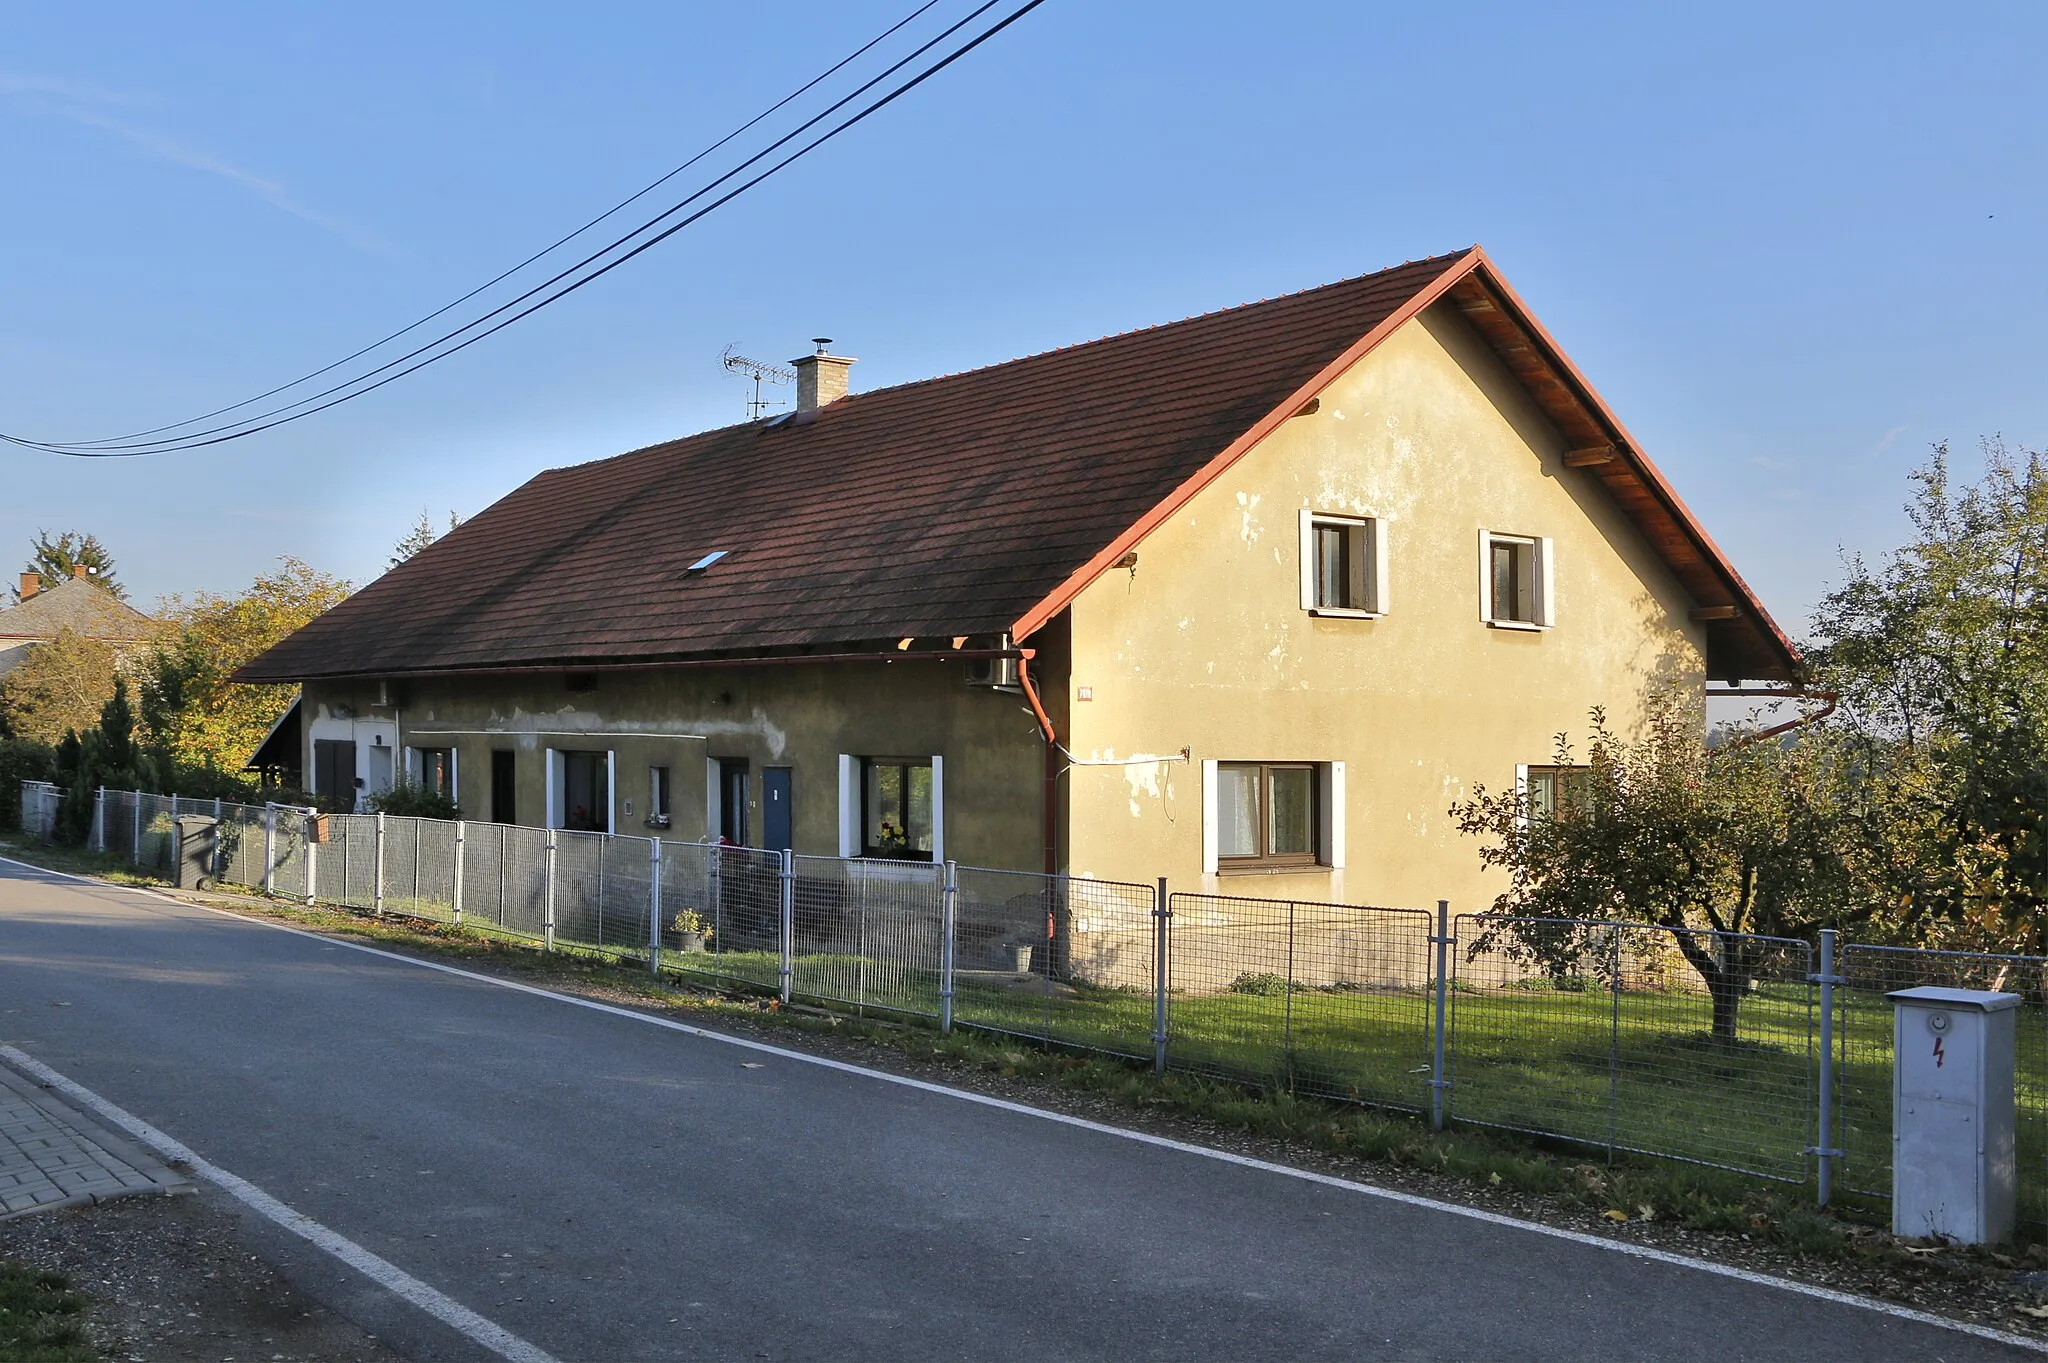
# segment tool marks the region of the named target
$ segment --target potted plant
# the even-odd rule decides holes
[[[707,942],[713,934],[712,926],[704,915],[693,909],[685,909],[674,916],[671,926],[678,938],[678,949],[685,953],[700,953],[705,951]]]

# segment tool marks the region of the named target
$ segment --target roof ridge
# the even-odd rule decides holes
[[[1426,265],[1449,265],[1480,249],[1477,243],[1451,252],[1404,261],[1399,264],[1279,294],[1257,298],[1161,322],[1131,328],[975,366],[847,394],[830,404],[834,408],[842,408],[868,399],[1042,359],[1276,303],[1293,300]],[[601,458],[544,470],[550,473],[626,459],[711,435],[788,418],[789,412],[734,423],[655,442]]]

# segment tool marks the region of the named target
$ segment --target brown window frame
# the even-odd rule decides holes
[[[1582,765],[1529,764],[1523,768],[1523,803],[1525,816],[1531,819],[1539,817],[1556,817],[1560,809],[1567,811],[1584,804],[1584,782],[1592,768]],[[1536,793],[1539,782],[1548,782],[1551,790],[1549,810],[1538,811]],[[1572,792],[1576,785],[1579,793]]]
[[[1260,850],[1252,855],[1217,853],[1218,872],[1275,868],[1314,868],[1326,864],[1323,842],[1323,765],[1311,762],[1249,762],[1227,761],[1216,764],[1219,777],[1226,771],[1256,770],[1259,774],[1257,815],[1255,823]],[[1282,771],[1304,771],[1309,775],[1309,808],[1308,812],[1309,850],[1304,853],[1276,853],[1271,850],[1271,825],[1273,772]]]

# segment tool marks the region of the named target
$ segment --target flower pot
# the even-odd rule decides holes
[[[1016,974],[1025,975],[1031,972],[1034,946],[1030,944],[1006,944],[1001,949],[1001,962],[1000,969],[1013,969]]]
[[[706,949],[706,934],[701,931],[693,932],[686,931],[677,933],[679,950],[684,953],[703,953]]]

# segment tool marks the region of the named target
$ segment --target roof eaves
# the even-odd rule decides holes
[[[1444,270],[1281,402],[1232,443],[1183,482],[1012,624],[1010,633],[1019,643],[1044,626],[1114,563],[1286,421],[1307,402],[1396,331],[1446,294],[1450,288],[1485,259],[1477,245],[1448,257]]]
[[[1756,623],[1769,651],[1777,653],[1789,676],[1797,677],[1804,665],[1797,649],[1730,561],[1705,530],[1603,398],[1480,248],[1474,247],[1479,274],[1513,310],[1517,320],[1543,348],[1551,361],[1575,389],[1578,397],[1615,436],[1615,444],[1647,488],[1737,598],[1743,615]]]

